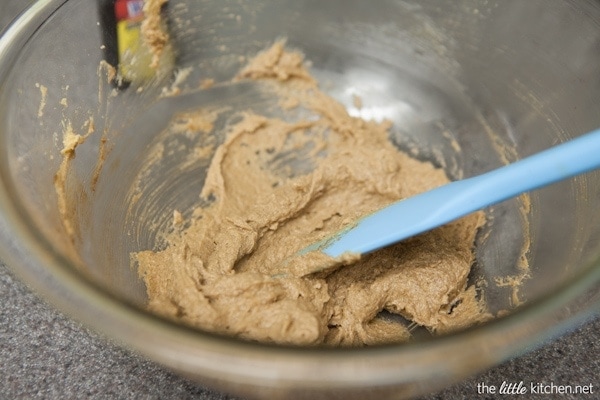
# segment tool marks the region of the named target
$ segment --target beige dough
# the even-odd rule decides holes
[[[167,32],[164,28],[164,24],[161,17],[161,9],[169,0],[145,0],[143,8],[144,14],[145,16],[141,26],[141,33],[146,46],[149,48],[152,55],[152,59],[150,67],[156,69],[159,65],[162,54],[169,41],[169,36]]]
[[[245,112],[238,123],[229,127],[226,138],[213,157],[199,203],[210,205],[197,208],[193,219],[170,235],[166,250],[140,252],[133,256],[140,275],[146,284],[150,310],[185,324],[205,330],[256,341],[305,345],[364,345],[407,340],[411,335],[408,326],[381,315],[385,309],[435,333],[462,328],[489,318],[485,305],[467,279],[474,261],[473,249],[476,232],[484,222],[484,214],[476,213],[440,228],[356,260],[350,256],[336,268],[315,274],[308,274],[309,266],[285,264],[284,260],[296,251],[393,202],[449,182],[444,171],[400,152],[388,139],[390,122],[379,123],[350,117],[344,107],[322,92],[305,67],[301,53],[285,50],[283,42],[278,42],[250,62],[230,84],[243,80],[255,80],[281,98],[282,110],[300,107],[310,111],[312,117],[291,122]],[[182,226],[181,214],[174,210],[178,226]]]

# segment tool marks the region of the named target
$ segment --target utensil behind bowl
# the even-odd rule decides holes
[[[598,307],[600,272],[600,174],[593,173],[546,188],[526,198],[506,202],[487,210],[489,221],[477,244],[477,261],[471,278],[482,284],[490,311],[504,316],[482,326],[442,337],[418,339],[411,343],[359,349],[289,348],[249,343],[185,328],[144,312],[145,290],[130,262],[130,253],[165,246],[160,232],[169,229],[174,208],[188,216],[197,202],[208,159],[185,165],[185,154],[204,140],[222,141],[222,137],[163,135],[171,116],[201,107],[255,107],[270,113],[273,100],[251,85],[218,86],[197,93],[199,81],[226,82],[252,55],[284,36],[289,47],[302,49],[323,89],[345,105],[351,115],[394,122],[389,139],[400,148],[444,168],[452,178],[469,177],[523,157],[593,129],[600,124],[600,52],[600,5],[593,1],[577,2],[464,1],[444,4],[435,1],[399,2],[324,1],[190,2],[170,0],[167,12],[179,81],[166,74],[120,91],[108,83],[106,68],[100,68],[102,33],[91,28],[99,20],[92,1],[38,1],[7,33],[0,44],[0,220],[7,233],[1,244],[2,255],[20,276],[66,312],[188,377],[240,394],[283,398],[337,394],[359,399],[367,395],[410,396],[434,390],[497,363],[562,330]],[[63,134],[70,129],[86,139],[75,147],[61,191],[57,192],[56,177],[65,161]],[[143,167],[161,145],[165,156],[149,170]],[[181,90],[177,97],[162,97],[164,88]],[[62,222],[66,215],[74,223],[71,233]],[[217,119],[215,133],[228,121]]]

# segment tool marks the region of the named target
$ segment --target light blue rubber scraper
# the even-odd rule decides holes
[[[553,183],[600,168],[600,128],[589,133],[513,163],[475,177],[453,182],[415,196],[397,202],[361,219],[349,229],[344,230],[318,243],[313,244],[300,252],[302,254],[317,250],[335,258],[345,253],[365,254],[440,226],[488,206]]]

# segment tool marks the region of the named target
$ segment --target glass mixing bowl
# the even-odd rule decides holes
[[[197,201],[207,163],[184,165],[185,153],[196,144],[183,137],[166,139],[161,133],[175,113],[208,105],[227,104],[233,107],[268,108],[270,99],[261,97],[250,87],[197,90],[199,80],[228,81],[250,56],[280,38],[304,52],[323,88],[348,108],[350,115],[392,120],[391,140],[399,147],[446,169],[451,178],[468,177],[521,158],[600,126],[600,4],[596,1],[396,1],[366,2],[358,0],[230,1],[170,1],[165,12],[174,51],[172,70],[147,81],[132,80],[118,88],[106,81],[106,68],[100,66],[115,35],[102,22],[97,2],[92,0],[39,0],[13,24],[0,41],[0,254],[19,276],[64,311],[114,339],[192,379],[229,392],[264,398],[376,397],[407,397],[433,391],[509,358],[575,324],[598,309],[600,302],[600,172],[590,173],[487,209],[490,222],[479,237],[472,279],[484,286],[487,303],[498,318],[479,326],[439,337],[419,337],[409,343],[357,348],[299,348],[245,342],[184,327],[144,311],[145,289],[130,265],[130,253],[164,246],[160,233],[170,225],[174,208],[188,214]],[[63,153],[63,133],[70,127],[81,136],[93,131],[69,158]],[[158,142],[172,150],[150,173],[142,168]],[[161,97],[164,88],[176,88],[179,96]],[[70,235],[62,221],[66,215],[75,224]],[[139,201],[131,201],[135,184],[140,194]],[[69,173],[59,173],[67,157]],[[356,108],[355,97],[360,97],[364,106]],[[521,282],[517,291],[509,282]]]

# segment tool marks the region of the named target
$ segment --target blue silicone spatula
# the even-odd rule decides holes
[[[440,226],[488,206],[553,183],[600,168],[600,128],[589,133],[513,163],[478,176],[453,182],[415,196],[394,203],[359,220],[349,228],[304,249],[298,253],[303,254],[313,251],[320,251],[331,257],[336,258],[346,253],[365,254]]]

